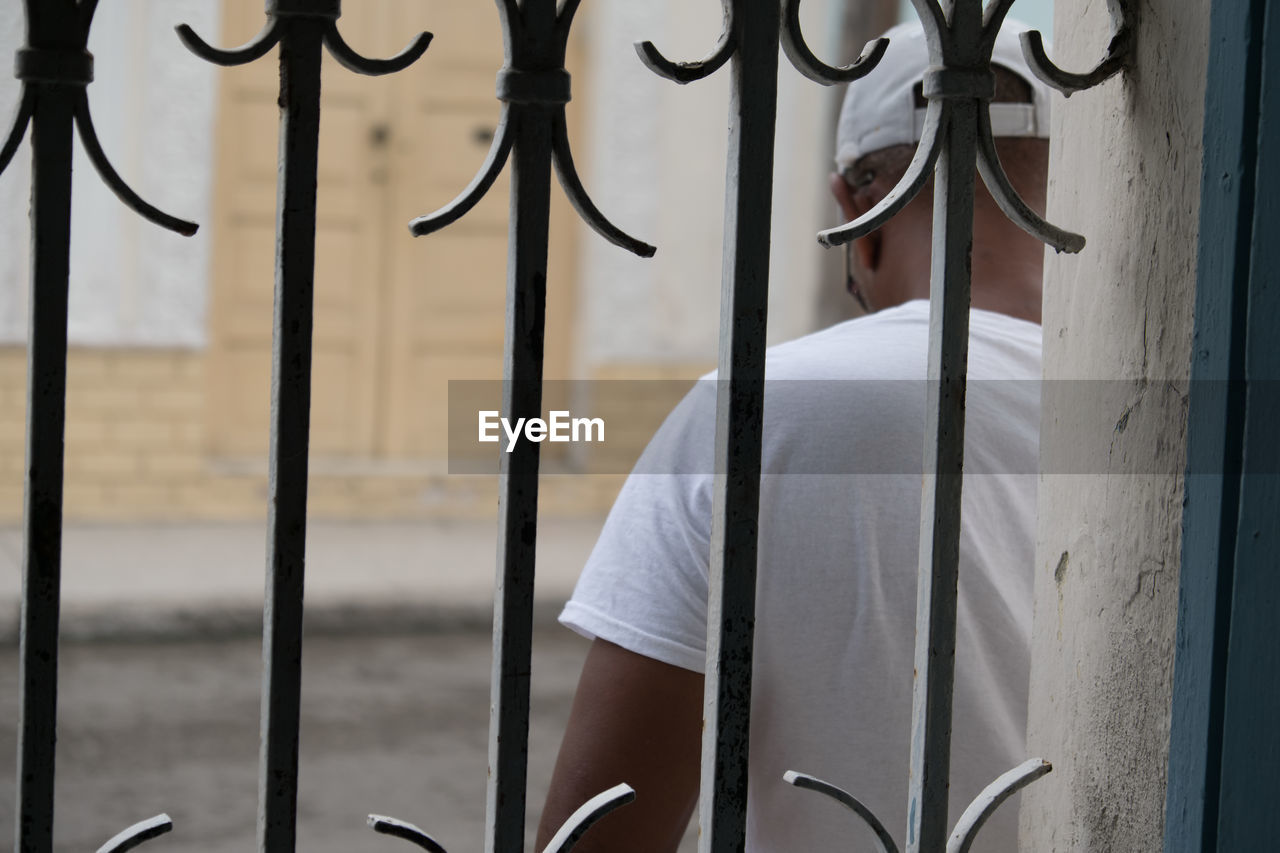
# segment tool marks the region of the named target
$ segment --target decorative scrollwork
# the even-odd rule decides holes
[[[93,78],[93,56],[86,50],[89,34],[98,0],[84,0],[78,6],[65,42],[59,42],[57,47],[25,47],[19,50],[15,64],[16,75],[23,85],[22,95],[10,132],[0,153],[0,174],[5,171],[25,136],[28,125],[40,110],[40,93],[33,83],[56,86],[71,97],[75,125],[91,162],[103,180],[125,205],[153,223],[186,236],[196,233],[199,225],[165,213],[142,199],[116,171],[103,149],[93,124],[86,88]]]
[[[562,0],[557,10],[552,43],[529,37],[520,8],[514,0],[498,0],[499,15],[503,28],[507,56],[506,63],[498,75],[497,92],[504,105],[487,157],[470,184],[452,201],[435,212],[412,220],[408,226],[415,237],[438,231],[464,216],[487,194],[506,164],[523,121],[534,120],[527,110],[536,109],[550,112],[553,164],[562,187],[574,208],[588,225],[605,239],[641,257],[652,257],[657,248],[627,234],[607,219],[590,198],[584,187],[574,164],[564,110],[570,96],[569,76],[564,67],[570,24],[581,0]]]
[[[169,816],[163,813],[149,819],[136,823],[118,834],[109,840],[98,849],[97,853],[124,853],[149,840],[172,830],[173,824]]]
[[[176,30],[183,44],[195,54],[208,62],[226,67],[246,64],[261,58],[277,45],[288,33],[288,19],[309,17],[295,12],[286,13],[273,6],[268,11],[268,20],[262,31],[249,43],[239,48],[227,50],[212,47],[185,24],[177,26]],[[401,53],[386,59],[367,58],[353,50],[342,37],[337,25],[337,17],[331,14],[318,12],[313,16],[325,20],[324,43],[335,60],[346,69],[363,75],[379,76],[402,71],[421,58],[430,45],[432,34],[425,32],[419,34]]]
[[[431,853],[447,853],[444,847],[414,824],[409,823],[385,816],[370,814],[367,820],[369,826],[377,832],[406,840]]]
[[[724,0],[724,21],[721,35],[716,46],[705,59],[693,62],[673,62],[665,58],[651,41],[637,42],[635,47],[642,62],[651,70],[658,75],[682,85],[705,78],[719,69],[731,58],[737,48],[734,5],[732,0]]]
[[[589,800],[568,818],[546,846],[543,853],[569,853],[588,829],[607,814],[622,806],[634,801],[636,794],[629,785],[619,784],[597,795]]]
[[[627,784],[619,784],[590,799],[567,819],[545,848],[543,853],[569,853],[580,838],[597,822],[607,814],[635,799],[635,791]],[[448,853],[442,845],[414,824],[385,816],[370,814],[367,824],[377,832],[406,840],[431,853]]]
[[[856,814],[872,831],[875,837],[878,853],[897,853],[897,847],[892,837],[882,823],[869,808],[843,789],[815,777],[793,771],[787,771],[783,778],[785,782],[799,788],[813,790],[828,796],[844,805]]]
[[[75,105],[74,118],[83,144],[90,160],[104,182],[125,205],[156,225],[186,236],[195,235],[199,226],[195,223],[180,219],[164,212],[142,199],[117,173],[102,148],[92,121],[87,95],[81,91]]]
[[[824,231],[818,235],[819,242],[826,247],[842,245],[872,232],[879,228],[918,195],[930,178],[941,152],[942,142],[942,130],[949,117],[949,109],[944,101],[936,100],[928,103],[920,142],[906,171],[897,185],[866,214],[842,226]]]
[[[1077,253],[1085,246],[1085,237],[1049,224],[1020,198],[1000,163],[993,138],[990,116],[990,93],[965,90],[977,80],[972,63],[958,63],[953,55],[958,51],[955,34],[936,0],[912,0],[925,32],[935,86],[932,91],[927,80],[924,92],[929,101],[920,141],[910,165],[896,186],[870,211],[852,222],[818,233],[819,243],[829,247],[844,244],[878,229],[916,196],[931,176],[951,121],[951,111],[944,106],[949,98],[976,97],[980,100],[976,132],[978,144],[977,165],[982,179],[1006,216],[1028,233],[1060,252]],[[1040,34],[1034,31],[1021,34],[1024,55],[1034,75],[1067,95],[1095,85],[1121,70],[1133,47],[1133,31],[1126,15],[1128,0],[1107,0],[1112,19],[1113,36],[1106,57],[1094,70],[1086,74],[1072,74],[1055,67],[1045,54]],[[1014,0],[995,0],[982,11],[982,33],[977,49],[983,62],[989,67],[996,37]],[[803,48],[803,38],[799,37],[798,0],[785,0],[784,44],[790,37],[793,49]],[[825,74],[820,67],[811,71]]]
[[[397,72],[406,69],[419,59],[428,48],[432,39],[432,34],[427,32],[420,33],[411,44],[400,53],[392,57],[384,59],[373,59],[362,56],[349,47],[338,31],[336,23],[332,21],[326,32],[325,42],[333,58],[348,70],[368,76],[379,76]]]
[[[250,42],[238,48],[227,50],[212,47],[199,36],[189,25],[183,24],[176,27],[176,31],[183,44],[194,54],[208,62],[225,67],[231,67],[250,63],[266,55],[279,41],[283,33],[283,28],[277,18],[270,18],[262,31]]]
[[[410,231],[415,236],[421,236],[435,232],[458,220],[472,209],[485,195],[505,166],[514,142],[514,130],[509,110],[504,108],[489,151],[484,163],[469,185],[450,203],[434,213],[417,218],[410,223]]]
[[[968,853],[979,830],[994,811],[1014,793],[1050,772],[1052,768],[1049,762],[1037,758],[1031,759],[1003,774],[986,787],[961,815],[947,843],[946,853]]]
[[[781,46],[794,66],[804,77],[824,85],[834,85],[860,79],[877,66],[888,46],[888,39],[880,38],[867,43],[859,58],[851,64],[837,68],[824,63],[811,51],[804,37],[799,16],[800,0],[785,0],[781,33]]]
[[[94,15],[95,15],[99,0],[82,0],[79,4],[79,12],[80,24],[84,32],[87,34],[91,26]]]
[[[1048,85],[1063,93],[1067,97],[1074,93],[1097,85],[1121,71],[1129,60],[1135,46],[1135,30],[1131,23],[1132,9],[1128,0],[1108,0],[1112,35],[1105,54],[1093,70],[1082,74],[1064,71],[1051,61],[1045,51],[1041,34],[1037,31],[1022,33],[1021,39],[1024,56],[1033,73]]]
[[[994,140],[988,111],[980,110],[978,118],[978,168],[980,176],[1000,208],[1008,218],[1028,233],[1060,252],[1077,253],[1084,247],[1086,241],[1083,236],[1057,227],[1047,222],[1028,206],[1015,190],[1000,162]]]
[[[553,142],[554,162],[560,182],[575,210],[596,232],[610,242],[641,257],[652,257],[656,252],[656,248],[630,236],[608,221],[588,196],[577,173],[571,153],[565,116],[562,111],[555,119],[553,130]]]
[[[28,87],[24,89],[12,123],[10,133],[4,145],[0,150],[0,175],[5,171],[19,147],[24,137],[34,109],[35,99],[34,91]]]

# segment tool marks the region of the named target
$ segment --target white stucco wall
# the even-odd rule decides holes
[[[640,64],[631,44],[651,39],[670,60],[689,61],[707,55],[722,29],[720,3],[680,0],[650,3],[604,0],[583,6],[580,23],[588,29],[590,77],[578,90],[586,93],[574,107],[584,110],[586,138],[580,143],[584,180],[601,208],[622,228],[659,247],[655,259],[637,260],[589,233],[583,238],[581,283],[583,302],[579,331],[584,367],[602,363],[714,361],[719,312],[729,76],[727,67],[708,79],[682,87],[658,77]],[[826,111],[838,93],[801,78],[783,57],[781,61],[771,276],[770,339],[777,342],[813,330],[817,286],[839,286],[839,281],[821,281],[816,233],[834,222],[834,204],[825,204],[827,162]],[[811,46],[833,63],[838,0],[809,0],[801,9]]]
[[[95,56],[95,82],[88,87],[92,113],[102,144],[120,174],[148,201],[171,213],[206,225],[210,214],[216,69],[185,51],[172,29],[185,21],[210,38],[218,37],[220,14],[217,0],[118,0],[100,5],[89,45]],[[74,344],[199,346],[205,339],[205,313],[210,244],[207,227],[194,238],[183,238],[145,222],[123,206],[98,178],[78,144],[74,161],[73,240],[69,334]],[[0,182],[0,344],[24,341],[27,323],[29,150],[25,144]],[[24,40],[23,14],[18,2],[0,3],[0,57],[11,57]],[[6,72],[0,76],[0,108],[5,133],[19,94],[18,83]]]
[[[1176,0],[1163,4],[1142,4],[1136,65],[1126,76],[1054,105],[1049,215],[1052,222],[1084,232],[1090,242],[1079,256],[1050,256],[1046,268],[1044,322],[1046,379],[1127,380],[1116,384],[1046,386],[1042,441],[1043,476],[1040,493],[1028,754],[1048,758],[1055,770],[1023,793],[1022,848],[1027,851],[1158,851],[1161,846],[1179,559],[1186,400],[1193,308],[1208,0]],[[1090,68],[1108,40],[1106,6],[1093,0],[1060,0],[1056,12],[1056,51],[1059,64],[1072,70]]]

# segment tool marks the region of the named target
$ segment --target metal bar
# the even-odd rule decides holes
[[[956,0],[950,11],[952,55],[945,69],[926,81],[926,97],[943,98],[945,137],[935,174],[928,368],[919,570],[917,585],[917,625],[906,852],[940,853],[947,847],[949,774],[956,633],[956,618],[970,294],[970,280],[979,100],[961,94],[975,80],[967,70],[987,67],[987,59],[980,55],[982,12],[980,0]]]
[[[539,443],[519,442],[500,462],[499,528],[493,633],[493,658],[485,850],[490,853],[524,850],[533,605],[536,553]],[[551,163],[555,114],[562,106],[525,101],[509,104],[513,136],[504,366],[503,412],[511,419],[540,417],[542,400]],[[551,43],[556,20],[555,0],[526,0],[509,23],[514,28],[509,66]]]
[[[31,122],[33,160],[31,198],[32,243],[24,518],[23,596],[20,620],[20,696],[17,774],[16,850],[20,853],[47,853],[52,850],[56,730],[67,349],[67,334],[72,178],[71,161],[76,87],[49,81],[24,81],[35,90],[35,107]],[[66,34],[76,26],[76,11],[72,3],[27,3],[28,46],[40,50],[67,50],[75,46]]]
[[[532,631],[540,444],[524,440],[501,457],[500,470],[498,557],[494,611],[494,641],[485,853],[510,853],[524,850]],[[503,412],[511,419],[541,416],[545,323],[549,208],[554,119],[563,105],[518,102],[509,104],[513,143],[504,368]],[[517,29],[521,44],[513,46],[513,59],[540,44],[550,45],[556,17],[555,0],[526,0],[518,13],[523,22]]]
[[[292,17],[280,44],[281,92],[280,152],[270,452],[267,579],[264,605],[263,678],[258,827],[259,850],[263,853],[295,850],[296,824],[311,375],[317,178],[322,46],[327,23],[322,17]]]
[[[737,2],[733,18],[738,49],[731,62],[732,85],[722,288],[710,575],[701,798],[700,853],[727,853],[745,850],[753,641],[754,632],[765,347],[780,19],[778,3]]]
[[[31,217],[33,226],[24,519],[25,540],[21,636],[17,848],[22,853],[51,850],[53,826],[63,487],[71,189],[71,150],[74,108],[70,95],[51,86],[40,86],[38,110],[32,122],[33,159]]]

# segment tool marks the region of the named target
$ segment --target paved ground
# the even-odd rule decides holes
[[[66,528],[63,545],[62,636],[70,638],[113,638],[242,636],[257,633],[261,622],[266,536],[264,524],[141,525],[137,526],[79,525]],[[496,551],[496,527],[493,521],[469,522],[311,523],[308,534],[306,593],[308,626],[329,631],[348,631],[483,626],[490,616]],[[538,539],[537,599],[540,617],[549,622],[569,593],[599,531],[600,519],[542,521]],[[21,588],[21,532],[14,528],[0,528],[0,642],[16,638]]]
[[[136,821],[167,811],[176,830],[138,849],[163,853],[241,853],[255,849],[261,617],[265,534],[262,525],[74,526],[65,531],[56,828],[56,853],[88,853]],[[309,532],[299,828],[299,853],[405,852],[415,848],[367,829],[368,813],[387,814],[420,825],[454,853],[482,850],[491,652],[489,624],[496,548],[493,522],[472,523],[313,524]],[[530,814],[537,818],[587,643],[552,623],[598,533],[600,520],[545,522],[540,528],[533,704],[530,744]],[[17,705],[17,628],[21,582],[21,536],[14,529],[0,529],[0,846],[12,839]]]
[[[260,652],[257,641],[245,639],[213,642],[74,643],[62,650],[56,846],[58,853],[88,853],[129,824],[163,811],[174,819],[175,831],[138,849],[166,853],[243,853],[254,849]],[[387,814],[418,824],[455,853],[482,850],[490,649],[488,634],[468,632],[395,636],[311,638],[306,645],[298,850],[307,853],[407,853],[415,847],[373,833],[364,823],[369,812]],[[530,785],[531,813],[540,808],[586,643],[560,628],[539,631],[535,646]],[[14,767],[16,703],[16,648],[0,648],[0,767]],[[13,774],[0,772],[0,839],[13,838]]]

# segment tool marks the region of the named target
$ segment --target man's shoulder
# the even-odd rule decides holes
[[[767,355],[767,379],[819,379],[906,378],[918,375],[923,376],[926,365],[928,322],[928,304],[923,302],[912,302],[850,320],[771,347]]]
[[[767,357],[767,379],[921,380],[926,378],[930,315],[928,301],[916,300],[841,323],[770,348]],[[970,378],[1033,379],[1039,376],[1042,328],[1034,323],[993,312],[975,309],[970,314]]]

